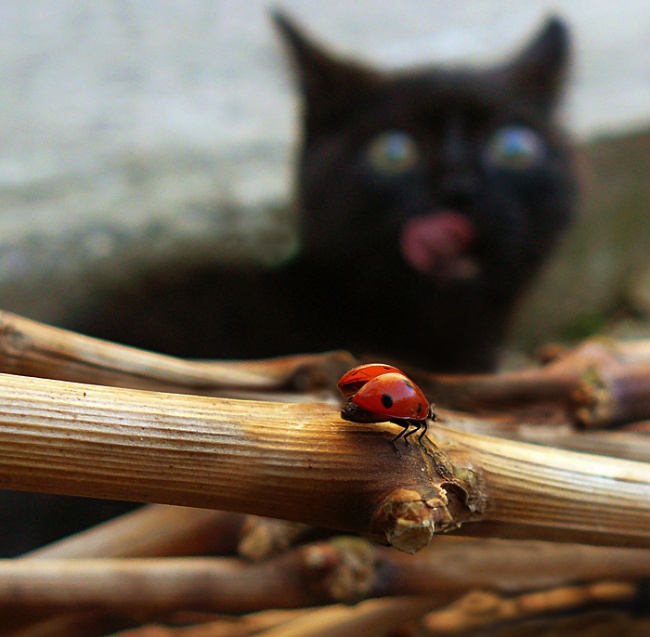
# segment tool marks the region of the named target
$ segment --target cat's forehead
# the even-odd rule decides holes
[[[396,123],[407,121],[416,125],[420,121],[430,124],[437,121],[444,127],[451,117],[457,121],[465,119],[474,123],[516,119],[523,123],[545,128],[547,123],[539,116],[539,112],[533,108],[505,81],[496,73],[471,69],[458,69],[442,70],[438,68],[428,69],[424,68],[411,71],[386,73],[375,86],[369,99],[360,101],[362,113],[358,114],[367,127],[380,126],[392,120]]]
[[[493,74],[469,70],[449,70],[432,69],[407,72],[386,74],[381,82],[379,93],[380,99],[406,102],[410,101],[414,106],[431,107],[456,103],[488,108],[501,108],[503,104],[513,100],[513,92],[507,84],[501,81]]]

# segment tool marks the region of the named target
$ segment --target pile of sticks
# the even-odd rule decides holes
[[[358,362],[345,352],[242,363],[186,361],[103,342],[0,312],[0,488],[158,503],[15,559],[0,561],[0,634],[14,637],[119,635],[133,637],[201,637],[227,635],[498,635],[604,634],[600,631],[650,630],[642,616],[650,570],[650,342],[588,341],[571,351],[552,351],[545,365],[516,372],[482,376],[434,376],[418,370],[407,370],[436,404],[437,420],[421,443],[401,444],[399,453],[388,443],[399,428],[389,423],[361,424],[342,420],[335,390],[337,378]]]

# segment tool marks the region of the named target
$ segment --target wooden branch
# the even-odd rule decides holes
[[[25,627],[14,629],[10,626],[2,625],[2,637],[95,637],[112,633],[133,624],[123,617],[103,615],[94,610],[84,610],[70,613],[41,621],[36,620]]]
[[[260,361],[190,361],[115,344],[49,326],[6,312],[0,312],[0,370],[8,373],[131,388],[209,395],[282,399],[282,392],[303,393],[326,389],[333,390],[340,375],[356,364],[356,359],[346,352],[292,356]],[[542,368],[481,376],[443,376],[414,372],[418,381],[436,402],[449,408],[465,410],[506,410],[512,416],[525,407],[527,419],[535,418],[535,405],[541,422],[549,423],[549,406],[553,406],[562,415],[562,421],[572,420],[584,426],[600,428],[650,417],[650,341],[623,342],[601,339],[592,339]]]
[[[297,399],[296,393],[308,393],[326,389],[333,390],[340,375],[356,364],[356,359],[346,352],[293,356],[257,361],[190,361],[115,344],[49,326],[6,312],[0,312],[0,370],[8,373],[132,388],[210,395],[275,399],[284,397],[281,392],[293,392],[292,401]],[[537,406],[540,420],[548,424],[550,404],[567,419],[589,427],[602,427],[650,417],[650,341],[622,342],[594,338],[542,368],[481,376],[443,376],[414,372],[419,382],[440,405],[463,410],[507,410],[511,417],[525,407],[527,420],[536,418],[531,406]]]
[[[355,424],[342,420],[337,409],[326,405],[253,402],[137,391],[7,375],[0,376],[0,486],[7,488],[173,504],[259,514],[289,519],[325,527],[368,533],[405,550],[416,550],[427,544],[433,533],[474,517],[474,513],[453,493],[448,493],[442,483],[455,484],[460,491],[470,490],[463,477],[456,478],[448,469],[441,479],[435,466],[443,456],[425,453],[422,447],[404,445],[400,455],[388,442],[396,426]]]
[[[450,412],[449,422],[453,421],[454,428],[474,433],[533,443],[547,447],[564,449],[643,462],[650,462],[650,439],[641,428],[627,426],[624,430],[604,431],[577,430],[569,424],[547,426],[526,422],[518,422],[494,416],[490,418]],[[440,409],[441,417],[443,413]]]
[[[650,363],[645,362],[633,365],[614,365],[595,367],[585,374],[573,395],[575,420],[585,427],[600,428],[650,418]]]
[[[650,543],[650,467],[640,463],[585,455],[470,434],[437,424],[421,444],[401,445],[399,454],[388,442],[396,426],[387,423],[360,424],[344,421],[336,408],[322,404],[268,403],[138,391],[0,374],[0,486],[6,488],[174,504],[263,515],[364,534],[412,553],[426,545],[435,532],[450,530],[469,520],[490,519],[570,529],[595,530],[620,536],[622,542]]]
[[[418,597],[388,598],[365,601],[353,607],[337,605],[303,611],[276,611],[272,613],[257,613],[239,618],[225,618],[206,624],[182,627],[147,626],[117,633],[114,637],[247,637],[254,635],[261,637],[331,637],[335,635],[352,635],[356,637],[374,637],[387,634],[406,622],[420,617],[426,612],[440,605],[439,597],[422,596]]]
[[[475,466],[480,467],[485,491],[492,500],[486,518],[506,522],[576,530],[594,534],[601,532],[634,538],[646,538],[650,522],[650,465],[608,457],[576,453],[506,440],[499,440],[467,432],[438,427],[432,435],[437,439],[460,445],[465,452],[472,455]]]
[[[406,622],[416,619],[441,604],[440,596],[412,596],[410,597],[397,597],[364,601],[353,607],[339,605],[315,610],[310,613],[285,624],[261,633],[259,637],[331,637],[335,635],[353,635],[357,637],[374,637],[387,634],[397,629]]]
[[[140,389],[209,395],[241,395],[253,392],[272,395],[280,391],[297,392],[315,391],[324,387],[334,388],[340,375],[356,364],[356,360],[348,352],[333,352],[320,355],[291,356],[259,361],[233,362],[215,362],[186,360],[108,342],[50,326],[7,312],[0,311],[0,371],[28,376]]]
[[[311,526],[294,522],[256,516],[247,516],[242,529],[237,553],[249,560],[260,560],[285,551],[299,539],[313,530]]]
[[[313,609],[278,610],[262,611],[242,616],[220,616],[216,619],[203,617],[201,622],[193,613],[183,613],[182,622],[176,622],[171,626],[163,625],[160,619],[154,623],[148,624],[116,633],[111,637],[250,637],[254,635],[264,635],[263,631],[287,624],[300,617],[314,613]],[[172,620],[177,616],[172,615]]]
[[[239,514],[164,505],[150,505],[28,553],[18,559],[64,559],[69,558],[191,555],[204,553],[229,553],[234,552],[245,517]],[[64,617],[44,619],[51,614],[38,609],[26,615],[17,609],[9,609],[3,613],[2,624],[3,634],[29,634],[26,626],[32,626],[38,636],[38,625],[48,635],[82,634],[81,629],[65,628],[92,621],[92,617],[85,611],[80,618],[73,612]]]
[[[612,604],[632,601],[637,594],[637,586],[628,582],[603,581],[584,585],[562,587],[510,597],[486,591],[477,591],[470,593],[448,607],[431,613],[422,620],[419,634],[437,637],[496,627],[505,622],[521,621],[532,617],[570,611],[586,606]]]
[[[86,530],[25,554],[20,558],[56,559],[102,557],[139,557],[195,555],[206,553],[231,553],[235,551],[239,534],[245,521],[245,516],[220,511],[163,505],[149,505],[135,511],[125,514]]]
[[[642,580],[650,577],[650,550],[621,549],[535,542],[472,540],[438,537],[429,548],[416,557],[371,545],[357,538],[341,538],[334,541],[303,546],[265,562],[247,563],[235,558],[187,558],[40,560],[0,560],[0,610],[23,608],[99,609],[112,613],[168,611],[175,609],[191,609],[209,612],[242,613],[271,608],[298,608],[336,602],[350,603],[377,596],[437,595],[440,603],[446,603],[476,588],[512,594],[605,579]]]
[[[420,385],[439,403],[449,408],[473,411],[508,411],[511,415],[525,407],[527,420],[535,417],[535,411],[531,407],[537,406],[539,421],[549,424],[549,405],[563,413],[562,422],[572,421],[584,426],[600,428],[650,417],[650,341],[623,342],[601,339],[592,339],[543,367],[501,374],[458,376],[417,375]]]

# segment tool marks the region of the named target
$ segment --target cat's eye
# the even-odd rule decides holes
[[[524,171],[536,165],[543,159],[545,151],[544,143],[538,134],[531,129],[524,126],[511,125],[497,130],[489,140],[486,147],[486,159],[490,166],[511,171]]]
[[[419,159],[419,152],[417,144],[412,136],[402,131],[392,130],[377,135],[370,143],[367,150],[367,157],[374,170],[381,174],[395,176],[403,174],[415,167]]]

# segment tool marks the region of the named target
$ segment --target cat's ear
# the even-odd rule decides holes
[[[272,14],[273,20],[290,52],[292,60],[305,102],[307,127],[312,130],[326,126],[328,122],[335,121],[338,115],[346,110],[367,91],[377,84],[379,77],[378,73],[355,62],[345,60],[329,52],[322,46],[312,41],[298,25],[281,12],[276,10]]]
[[[515,59],[504,67],[506,79],[511,86],[528,101],[546,113],[550,112],[556,104],[567,74],[570,56],[570,39],[568,27],[559,17],[550,17],[536,36]]]

